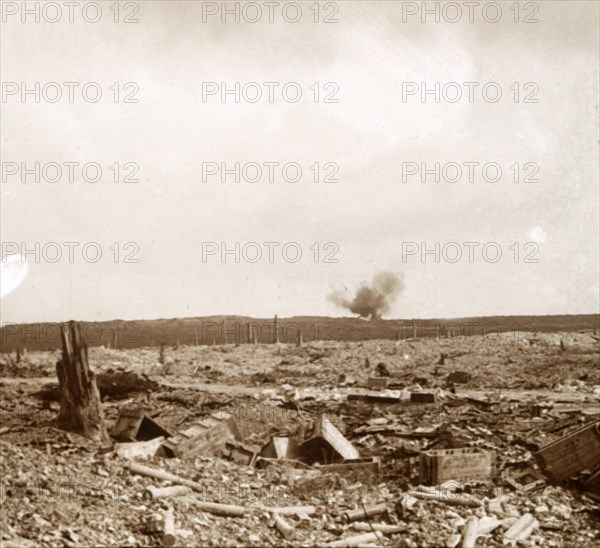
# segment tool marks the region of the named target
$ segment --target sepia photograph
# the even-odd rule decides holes
[[[0,0],[0,548],[78,547],[582,548],[600,546],[600,0],[93,0]]]

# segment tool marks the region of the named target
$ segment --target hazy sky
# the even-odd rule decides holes
[[[503,2],[500,22],[488,23],[477,8],[470,24],[467,9],[456,23],[403,15],[401,1],[338,1],[337,23],[316,23],[306,1],[299,23],[286,23],[278,6],[270,24],[266,5],[260,22],[222,22],[218,13],[203,20],[203,2],[138,1],[137,24],[114,23],[111,2],[101,2],[102,18],[89,24],[76,8],[71,24],[66,11],[56,24],[8,14],[1,30],[1,75],[5,92],[20,87],[2,101],[1,151],[6,181],[1,183],[3,252],[11,251],[11,242],[33,249],[53,241],[61,245],[62,258],[54,263],[30,253],[27,277],[2,300],[2,322],[152,318],[220,314],[269,315],[350,315],[325,299],[333,289],[353,288],[382,269],[402,274],[405,286],[389,317],[418,318],[481,315],[595,313],[599,310],[598,2],[538,1],[537,23],[514,22],[513,2]],[[203,182],[202,163],[298,162],[304,176],[296,183],[285,182],[278,167],[270,184],[265,166],[260,182],[221,183],[217,174]],[[486,182],[477,166],[470,184],[466,167],[457,183],[401,176],[408,163],[499,163],[503,174],[497,183]],[[100,182],[85,182],[78,167],[70,184],[66,167],[56,184],[9,173],[23,162],[31,169],[35,163],[96,162],[103,168]],[[204,83],[279,82],[273,100],[220,102],[220,95],[201,97]],[[402,95],[407,84],[459,82],[465,95],[456,103]],[[206,241],[229,247],[258,241],[264,254],[257,263],[201,254]],[[55,103],[29,96],[21,103],[20,86],[59,82],[64,96]],[[454,263],[454,248],[446,247],[447,255],[403,256],[412,243],[432,249],[454,241],[462,247],[462,258]],[[113,183],[114,162],[138,164],[137,184]],[[80,88],[87,82],[97,82],[103,93],[97,104],[83,100]],[[304,92],[298,103],[284,101],[280,89],[294,81]],[[484,100],[481,90],[487,82],[496,82],[503,93],[498,103]],[[97,263],[83,260],[81,249],[92,242],[103,251]],[[323,183],[328,161],[339,166],[338,183]],[[337,103],[323,103],[326,82],[335,82]],[[124,103],[127,81],[137,84],[136,103]],[[287,262],[280,251],[288,242],[288,259],[300,248],[303,256],[297,263]],[[137,245],[136,264],[122,261],[134,248],[123,248],[129,241]],[[480,250],[491,242],[488,259],[501,249],[499,262],[487,261]],[[63,82],[78,82],[72,104]],[[464,82],[478,83],[470,104]],[[464,242],[478,243],[471,263]],[[71,264],[65,242],[78,242]],[[320,183],[312,181],[315,161],[320,163]],[[275,242],[273,263],[263,242]],[[323,3],[320,19],[334,11]],[[46,247],[46,259],[56,256],[53,246]],[[323,262],[331,250],[338,263]],[[314,82],[318,82],[319,102],[314,103]],[[521,181],[528,174],[539,182],[526,184]],[[122,3],[121,19],[132,11]],[[47,97],[54,99],[55,89],[46,87]],[[513,182],[518,161],[520,182]],[[316,263],[313,243],[321,250]],[[116,264],[114,242],[120,245]]]

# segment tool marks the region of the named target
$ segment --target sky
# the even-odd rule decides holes
[[[536,14],[508,9],[515,2],[500,2],[502,13],[496,24],[476,8],[471,23],[462,1],[462,18],[453,24],[451,11],[426,18],[410,14],[413,4],[389,1],[320,2],[317,24],[312,2],[302,2],[299,22],[288,22],[278,5],[270,23],[266,5],[258,22],[210,13],[222,3],[175,1],[122,2],[117,24],[111,2],[100,2],[102,13],[97,23],[87,22],[78,8],[71,21],[51,9],[22,21],[18,3],[3,2],[0,61],[3,86],[0,139],[3,180],[0,187],[3,272],[21,282],[1,299],[1,322],[138,319],[234,314],[255,316],[352,315],[326,298],[332,291],[356,288],[382,270],[402,276],[404,288],[387,315],[392,318],[441,318],[495,315],[599,313],[600,293],[598,2],[542,1]],[[252,103],[256,87],[249,86],[237,103],[233,94],[220,98],[223,82],[233,90],[235,84],[260,83],[261,99]],[[216,166],[230,168],[251,164],[239,182],[208,173]],[[438,183],[410,170],[437,164],[445,167]],[[256,13],[243,2],[228,2],[249,20]],[[30,174],[21,182],[21,168],[33,169],[40,164],[40,183]],[[103,94],[96,103],[84,99],[81,89],[89,82],[87,99],[99,88]],[[446,94],[420,96],[424,85],[433,90],[437,81]],[[282,173],[281,165],[296,162],[303,174],[295,184],[296,167]],[[21,96],[24,84],[33,90],[37,81],[44,93]],[[81,165],[98,164],[103,172],[96,184],[94,165],[83,175]],[[488,163],[499,164],[502,176],[494,183],[496,168],[482,169]],[[255,165],[260,164],[263,178],[252,184]],[[79,163],[70,182],[66,162]],[[271,183],[266,162],[278,162]],[[462,97],[454,103],[456,87],[444,85],[456,81]],[[57,88],[47,84],[57,82],[62,98],[52,103]],[[272,103],[264,82],[274,82]],[[20,253],[32,249],[21,270]],[[74,82],[72,103],[65,82]],[[472,183],[465,162],[474,162]],[[292,5],[285,13],[290,20],[297,13]],[[457,165],[463,177],[451,183]],[[464,83],[472,81],[473,103]]]

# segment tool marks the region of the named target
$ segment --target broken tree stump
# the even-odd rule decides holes
[[[109,440],[106,428],[98,390],[94,374],[89,369],[87,344],[82,341],[79,324],[71,321],[68,326],[63,325],[61,329],[62,351],[62,356],[56,365],[59,388],[60,407],[58,421],[64,428],[78,432],[91,439],[103,442]]]

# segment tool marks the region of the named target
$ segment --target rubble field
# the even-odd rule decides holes
[[[0,359],[0,511],[0,544],[1,548],[47,546],[377,546],[396,547],[485,546],[600,546],[600,337],[592,332],[506,333],[484,336],[352,342],[317,341],[301,344],[251,344],[128,349],[89,348],[89,363],[99,389],[111,443],[93,441],[58,425],[59,393],[56,366],[61,351],[31,351],[18,358],[5,353]]]

